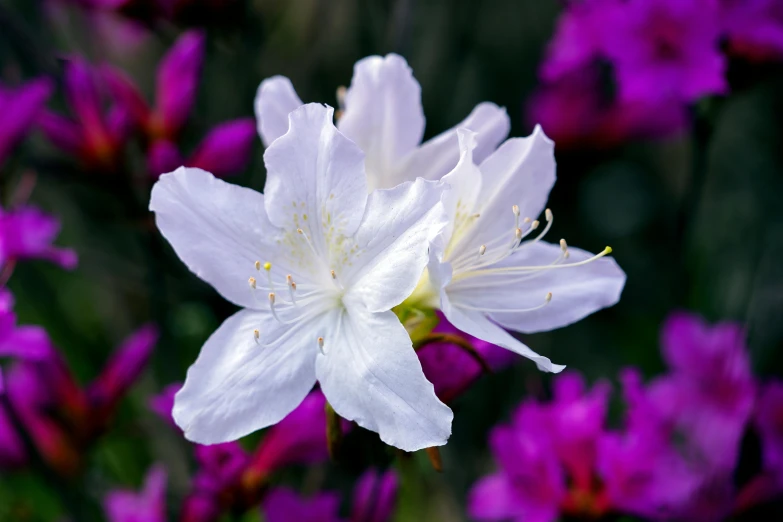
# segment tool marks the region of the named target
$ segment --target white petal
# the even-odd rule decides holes
[[[264,196],[256,191],[227,183],[200,169],[180,167],[175,172],[161,176],[152,189],[150,210],[155,212],[156,224],[182,261],[199,277],[210,284],[227,299],[240,306],[253,308],[257,305],[248,285],[248,278],[254,275],[255,260],[267,259],[276,248],[274,242],[278,231],[269,221],[264,210]]]
[[[345,98],[345,111],[338,123],[339,129],[362,149],[367,157],[367,172],[370,189],[394,187],[401,182],[413,178],[393,179],[394,167],[420,144],[424,132],[425,122],[421,101],[421,89],[406,61],[396,54],[390,54],[385,57],[375,56],[364,58],[355,64],[353,78]]]
[[[441,232],[447,221],[441,201],[445,184],[418,179],[400,185],[394,189],[373,191],[369,196],[366,212],[355,238],[358,249],[352,260],[352,265],[346,272],[345,277],[350,288],[344,299],[362,302],[370,311],[377,312],[388,310],[400,303],[411,294],[418,282],[427,263],[429,243]]]
[[[329,317],[323,316],[302,324],[284,325],[274,320],[268,313],[242,310],[226,320],[204,345],[198,358],[188,371],[184,387],[176,394],[173,417],[189,440],[203,444],[212,444],[231,441],[278,422],[294,409],[304,398],[315,383],[315,359],[318,352],[317,339],[325,329]],[[259,329],[260,337],[256,343],[254,329]]]
[[[265,146],[269,146],[273,141],[287,132],[288,128],[288,114],[304,104],[296,93],[291,81],[287,78],[282,76],[274,76],[263,81],[258,87],[254,103],[257,127],[260,136]]]
[[[433,180],[440,179],[457,165],[460,155],[458,147],[457,130],[463,128],[473,131],[477,134],[477,145],[473,153],[475,163],[479,163],[492,153],[507,136],[510,129],[510,121],[505,109],[487,101],[476,106],[469,116],[456,126],[429,140],[413,151],[402,165],[397,169],[399,173],[398,180],[403,181],[417,177]]]
[[[461,331],[485,341],[495,344],[530,359],[535,362],[539,370],[549,372],[560,373],[566,366],[554,364],[548,358],[538,354],[509,334],[499,326],[493,323],[483,314],[476,311],[459,309],[459,304],[451,301],[446,289],[451,278],[451,267],[448,262],[442,263],[438,261],[437,256],[432,255],[428,269],[431,281],[436,290],[440,288],[441,309],[449,322]]]
[[[407,451],[414,451],[427,447],[444,445],[450,436],[453,412],[437,398],[432,384],[426,380],[406,330],[391,311],[373,314],[351,309],[344,314],[335,339],[331,343],[327,337],[324,355],[319,355],[316,362],[316,372],[324,394],[337,413],[367,429],[377,432],[385,443]]]
[[[338,131],[333,124],[333,109],[319,104],[307,104],[289,114],[289,131],[268,147],[264,155],[267,172],[265,191],[265,203],[269,218],[276,225],[292,233],[301,228],[306,232],[326,264],[329,259],[329,252],[337,248],[333,243],[343,236],[348,237],[354,234],[363,216],[367,198],[367,184],[364,171],[364,154],[356,145]]]
[[[457,234],[466,229],[473,220],[471,216],[481,189],[482,178],[478,166],[474,163],[473,154],[477,144],[475,133],[467,129],[458,129],[457,133],[459,143],[460,159],[455,168],[442,179],[443,183],[449,186],[449,190],[444,194],[443,201],[445,210],[449,219],[449,223],[444,231],[444,238],[450,239],[456,228]]]
[[[538,218],[545,207],[549,193],[555,182],[556,166],[554,156],[554,144],[537,125],[532,135],[526,138],[513,138],[506,141],[480,165],[482,176],[482,189],[479,195],[477,211],[481,216],[471,231],[463,237],[455,251],[455,255],[464,252],[476,252],[479,246],[505,234],[512,242],[514,231],[514,217],[511,210],[513,205],[518,205],[522,217]]]
[[[603,308],[612,306],[617,303],[625,283],[626,276],[614,259],[605,257],[587,264],[571,268],[557,268],[535,273],[521,273],[505,275],[480,275],[449,284],[448,292],[454,307],[464,303],[472,307],[496,311],[489,312],[490,317],[505,328],[526,333],[546,331],[572,324]],[[536,243],[528,242],[509,258],[490,268],[507,267],[545,266],[556,260],[561,254],[560,246],[541,241]],[[570,257],[566,263],[574,263],[590,258],[592,254],[576,248],[569,247]],[[552,299],[547,305],[534,311],[501,313],[495,310],[532,308],[542,304],[548,292],[552,292]]]

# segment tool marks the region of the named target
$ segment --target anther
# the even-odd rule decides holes
[[[332,278],[336,280],[337,278],[336,274],[334,270],[330,270],[330,274]]]
[[[559,243],[560,245],[561,250],[564,252],[566,252],[568,248],[567,245],[566,241],[565,239],[561,239]]]
[[[515,231],[515,237],[518,241],[519,240],[522,238],[522,232],[521,228],[516,228]]]
[[[254,264],[256,270],[259,271],[260,271],[261,267],[261,265],[260,261],[256,260]]]
[[[277,314],[275,307],[275,301],[276,297],[274,292],[270,292],[268,295],[269,302],[270,306],[270,310],[272,314],[275,319],[276,320],[281,323],[285,322],[281,320]]]
[[[321,354],[326,355],[324,349],[324,338],[322,337],[318,337],[317,340],[318,347]]]
[[[526,217],[522,220],[524,221],[522,222],[526,224],[531,222],[531,218],[530,217]]]
[[[250,277],[248,280],[249,285],[252,289],[256,289],[256,280],[254,277]]]
[[[289,296],[291,300],[292,304],[296,304],[294,293],[296,286],[290,274],[286,275],[286,280],[289,292]]]
[[[485,254],[486,250],[486,245],[481,245],[479,249],[479,255],[482,256]]]
[[[518,217],[520,215],[520,211],[519,206],[515,204],[515,205],[512,206],[512,211],[514,214],[514,215]]]
[[[552,299],[552,292],[548,292],[546,295],[545,299],[546,303],[549,303]]]
[[[533,230],[537,229],[540,223],[538,220],[533,220],[531,224],[531,230]]]
[[[545,208],[545,218],[547,222],[550,222],[553,218],[553,214],[551,210],[552,209],[547,208],[546,210]]]
[[[269,298],[270,305],[274,305],[276,297],[274,292],[270,292],[268,295],[268,300]]]
[[[253,332],[254,339],[257,345],[258,344],[259,344],[260,333],[258,329],[254,329]]]

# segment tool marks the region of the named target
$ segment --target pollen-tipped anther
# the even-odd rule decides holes
[[[254,340],[256,344],[259,344],[260,332],[258,329],[254,329],[253,332]]]
[[[553,218],[553,214],[551,210],[552,209],[547,208],[546,210],[545,208],[545,218],[547,222],[551,221]]]
[[[336,280],[337,278],[337,276],[334,270],[330,270],[330,274],[332,278]]]
[[[479,255],[482,256],[486,253],[486,247],[485,245],[481,245],[479,249]]]
[[[248,279],[248,283],[251,289],[256,289],[256,287],[257,283],[255,278],[253,277],[251,277]]]
[[[326,355],[324,349],[324,338],[322,337],[318,337],[317,340],[318,348],[322,355]]]
[[[548,303],[552,300],[552,292],[548,292],[545,297],[545,302]]]
[[[257,260],[256,262],[255,260],[254,266],[257,271],[260,271],[261,267],[261,262]]]
[[[540,223],[538,220],[533,220],[531,224],[531,230],[533,230],[537,229]]]

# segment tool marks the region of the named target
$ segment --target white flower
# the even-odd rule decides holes
[[[405,329],[391,310],[413,291],[428,261],[428,245],[445,225],[441,185],[421,180],[367,194],[363,151],[333,127],[333,109],[311,103],[290,113],[287,132],[266,150],[267,179],[264,194],[226,183],[201,170],[184,168],[161,177],[153,189],[150,207],[155,213],[158,227],[187,266],[226,298],[244,309],[227,319],[205,344],[175,401],[174,418],[190,440],[207,444],[232,440],[278,422],[296,407],[317,381],[337,414],[379,434],[384,442],[408,451],[444,444],[450,435],[452,412],[434,394],[433,386],[426,380]]]
[[[421,102],[421,89],[404,59],[396,54],[390,54],[385,57],[371,56],[356,62],[351,84],[344,96],[344,111],[338,122],[339,130],[358,145],[365,153],[369,189],[391,188],[400,183],[421,177],[430,180],[438,180],[453,169],[459,159],[459,151],[456,133],[458,126],[478,132],[478,142],[473,154],[477,162],[489,155],[508,134],[510,125],[506,110],[491,103],[481,103],[457,126],[421,144],[425,123]],[[289,80],[281,75],[264,80],[259,86],[255,102],[258,129],[264,144],[268,146],[288,129],[287,114],[303,104]]]
[[[625,275],[613,259],[603,257],[611,252],[610,247],[595,256],[585,251],[569,247],[563,239],[558,246],[543,241],[553,222],[553,212],[544,208],[555,179],[554,145],[537,125],[532,137],[507,140],[478,166],[474,162],[475,134],[467,130],[458,130],[461,156],[457,167],[442,179],[452,187],[443,197],[450,220],[449,225],[435,242],[426,278],[411,298],[441,308],[448,320],[459,329],[478,338],[504,347],[533,360],[542,371],[559,372],[564,368],[537,354],[506,332],[503,328],[526,333],[545,331],[571,324],[602,308],[611,306],[617,302],[625,282]],[[542,223],[536,219],[543,211]]]

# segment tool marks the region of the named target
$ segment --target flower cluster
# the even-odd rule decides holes
[[[109,65],[93,67],[80,57],[72,57],[66,62],[64,74],[66,98],[75,118],[69,118],[47,111],[39,117],[40,128],[52,143],[66,152],[80,159],[83,165],[97,172],[116,172],[122,168],[124,151],[130,139],[137,130],[147,154],[147,167],[150,176],[154,178],[181,165],[208,169],[219,176],[229,176],[241,172],[250,160],[254,138],[254,125],[251,119],[240,119],[222,123],[211,130],[187,157],[182,157],[177,141],[195,103],[199,78],[204,61],[205,43],[203,33],[185,32],[162,59],[157,72],[154,107],[150,107],[133,81],[123,72]],[[106,102],[110,108],[104,110]]]
[[[560,514],[590,518],[621,512],[655,520],[719,521],[783,493],[780,455],[783,450],[780,417],[783,406],[780,382],[758,383],[751,373],[742,329],[734,323],[707,324],[698,316],[676,312],[663,324],[662,349],[669,370],[645,386],[637,369],[627,369],[620,375],[627,407],[623,429],[608,427],[609,385],[603,381],[587,391],[582,377],[575,373],[562,375],[554,381],[554,398],[547,403],[528,399],[515,411],[511,423],[496,427],[490,436],[490,447],[501,469],[477,483],[470,494],[469,511],[478,520],[519,520],[545,522],[555,520]],[[763,463],[755,476],[741,483],[735,482],[735,472],[740,460],[742,437],[751,428],[761,440]]]
[[[726,72],[728,64],[720,42],[727,40],[729,53],[754,59],[783,59],[783,10],[775,0],[743,1],[721,0],[571,0],[557,23],[555,35],[549,45],[540,73],[543,84],[529,102],[528,116],[531,121],[543,124],[559,143],[566,146],[578,144],[610,145],[629,138],[671,134],[688,126],[688,107],[705,96],[725,94],[728,90]]]

